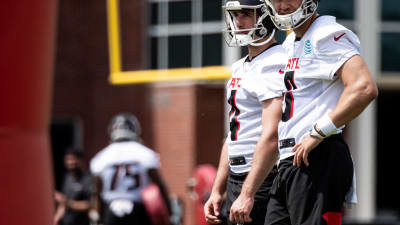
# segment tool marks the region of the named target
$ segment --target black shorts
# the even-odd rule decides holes
[[[256,192],[254,205],[250,215],[252,219],[252,223],[244,223],[247,225],[260,225],[264,224],[265,217],[267,209],[267,205],[270,191],[273,181],[277,174],[277,169],[278,168],[274,167],[261,186],[260,189]],[[230,222],[229,219],[230,209],[233,203],[239,195],[241,191],[242,186],[247,175],[247,173],[237,174],[230,172],[227,182],[227,200],[226,204],[227,224],[232,225],[237,225]]]
[[[353,173],[353,164],[349,150],[347,145],[343,139],[342,135],[334,135],[321,142],[309,155],[309,168],[303,164],[299,167],[293,165],[293,157],[288,158],[280,161],[278,175],[274,182],[270,195],[265,225],[298,225],[302,224],[313,225],[340,225],[344,200],[347,193],[352,185]]]
[[[114,214],[109,207],[109,205],[106,206],[104,212],[104,225],[130,225],[134,224],[147,225],[152,225],[152,224],[143,204],[139,202],[135,202],[134,205],[133,211],[129,214],[122,217],[119,217]]]

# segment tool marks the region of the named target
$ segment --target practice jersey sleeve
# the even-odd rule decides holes
[[[101,161],[102,155],[104,154],[103,152],[99,152],[90,162],[90,171],[93,175],[98,176],[101,172],[103,168],[103,165]]]
[[[250,90],[251,94],[257,98],[259,102],[269,99],[282,96],[282,94],[285,90],[284,81],[284,77],[283,73],[287,57],[282,47],[281,46],[277,46],[269,50],[271,51],[269,53],[262,61],[264,63],[259,66],[258,74],[256,76],[252,76],[249,80],[249,86],[248,90]]]
[[[146,168],[149,169],[155,168],[156,169],[160,167],[160,162],[158,154],[151,150],[150,150],[143,154],[143,160],[141,160],[142,165]]]
[[[284,84],[283,75],[279,73],[279,70],[283,68],[283,65],[273,65],[271,66],[267,66],[263,67],[260,75],[249,80],[249,85],[253,87],[249,90],[251,90],[251,94],[257,97],[260,102],[269,99],[282,96],[284,89]]]
[[[314,63],[318,66],[320,70],[328,72],[320,75],[324,76],[319,78],[323,79],[327,79],[331,80],[335,78],[335,74],[340,67],[348,60],[355,55],[360,55],[360,42],[357,36],[351,31],[347,29],[340,29],[340,25],[339,27],[330,32],[326,35],[316,35],[318,39],[313,41],[316,49],[315,54]]]

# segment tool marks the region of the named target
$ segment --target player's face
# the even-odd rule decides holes
[[[254,27],[255,20],[254,15],[254,10],[242,10],[238,11],[235,11],[234,14],[236,19],[235,20],[236,25],[238,29],[250,29]],[[245,32],[240,32],[243,33],[247,33],[250,31],[243,31]]]
[[[69,171],[78,169],[80,166],[80,160],[75,155],[71,154],[67,154],[64,159],[65,166],[68,171],[69,169]]]
[[[284,15],[289,14],[294,12],[301,6],[302,0],[273,0],[271,1],[276,11],[279,15]]]

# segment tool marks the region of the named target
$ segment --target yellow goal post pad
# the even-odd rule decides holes
[[[168,82],[184,80],[214,80],[227,79],[231,77],[231,73],[230,68],[223,66],[212,66],[193,68],[183,68],[169,69],[149,70],[127,71],[122,71],[121,66],[121,50],[119,24],[119,0],[107,0],[107,15],[108,37],[110,71],[109,80],[111,84],[118,85],[138,83],[163,82]]]
[[[231,72],[230,68],[223,66],[208,66],[210,67],[188,68],[165,69],[153,70],[125,71],[121,72],[115,72],[110,74],[110,82],[115,85],[119,85],[135,83],[167,82],[179,81],[188,80],[216,80],[227,79],[231,77]]]

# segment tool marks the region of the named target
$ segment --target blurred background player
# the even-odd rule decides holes
[[[343,127],[358,116],[378,94],[377,87],[367,66],[360,54],[360,42],[358,38],[353,32],[336,22],[336,18],[331,16],[319,16],[317,12],[318,0],[265,0],[271,12],[271,19],[279,30],[294,30],[282,44],[288,56],[285,71],[285,81],[286,87],[282,118],[279,124],[279,148],[280,154],[279,173],[271,190],[271,197],[267,208],[266,225],[284,224],[335,225],[341,224],[342,210],[344,201],[352,202],[356,200],[352,189],[354,182],[354,168],[349,149],[342,136]]]
[[[142,197],[143,191],[152,184],[156,184],[157,190],[161,195],[157,202],[151,204],[162,204],[166,212],[167,221],[171,213],[171,209],[167,189],[158,171],[160,164],[158,155],[150,149],[139,143],[139,139],[141,132],[140,124],[134,115],[127,113],[121,113],[114,116],[111,121],[109,127],[109,132],[111,144],[96,154],[90,163],[91,170],[96,179],[97,187],[97,199],[101,199],[104,204],[102,212],[100,209],[100,200],[96,201],[96,207],[102,215],[104,225],[130,225],[134,224],[147,225],[151,225],[151,215],[148,215]]]
[[[227,84],[227,100],[231,107],[229,115],[230,119],[230,130],[221,152],[219,166],[210,197],[204,207],[206,219],[209,223],[218,224],[222,222],[222,201],[225,191],[227,196],[226,208],[229,219],[228,224],[243,224],[246,218],[250,224],[264,224],[269,191],[276,173],[276,167],[273,168],[278,157],[277,142],[277,129],[282,110],[281,106],[282,96],[284,90],[283,75],[279,72],[284,69],[286,59],[282,46],[278,45],[274,37],[275,29],[266,11],[266,7],[261,0],[240,0],[238,1],[227,1],[223,9],[225,15],[226,29],[224,35],[228,45],[234,47],[247,46],[249,54],[232,65],[232,77]],[[241,193],[242,186],[256,160],[262,160],[263,166],[256,169],[263,174],[269,173],[268,177],[263,177],[258,188],[246,193]],[[244,199],[249,200],[242,205]]]
[[[66,151],[64,158],[64,164],[67,171],[62,186],[62,192],[55,191],[55,200],[57,204],[57,209],[54,218],[54,225],[89,225],[90,221],[88,215],[90,207],[90,200],[93,189],[93,181],[91,176],[84,166],[82,152],[78,149],[71,148]]]

